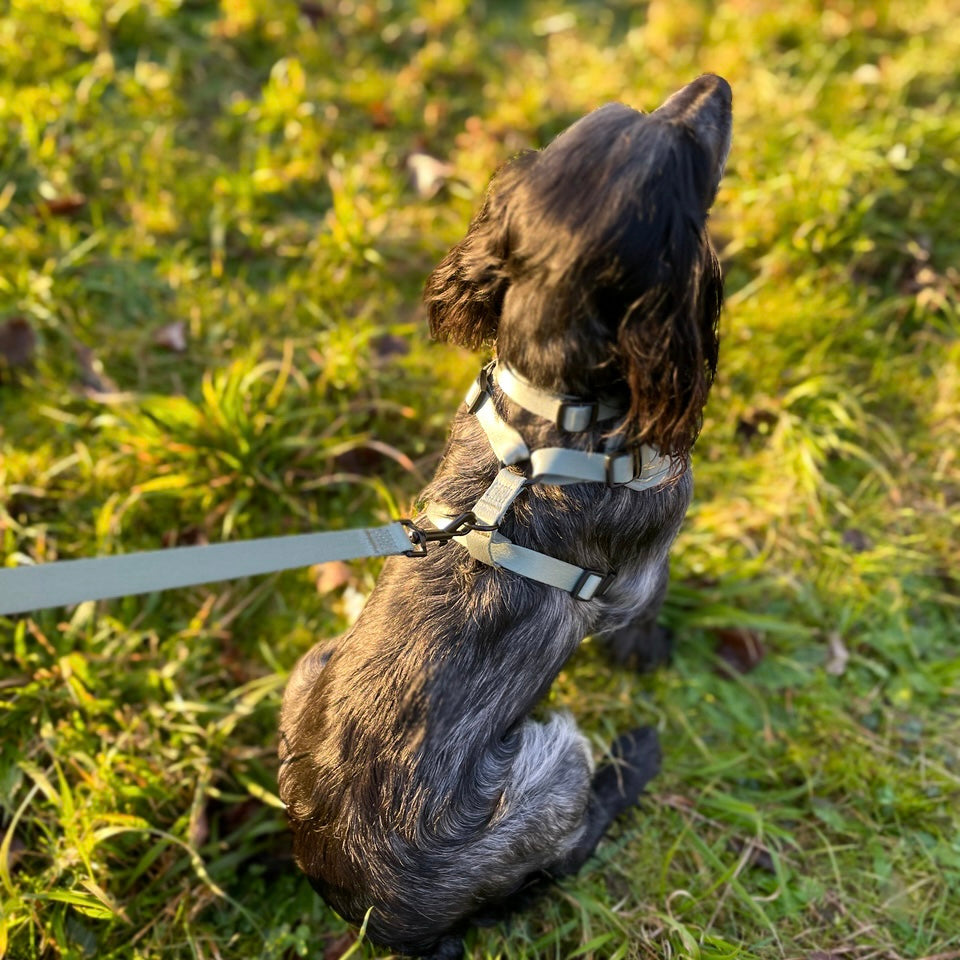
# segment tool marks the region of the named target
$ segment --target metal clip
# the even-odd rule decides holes
[[[479,523],[473,511],[468,511],[453,519],[445,529],[427,530],[417,526],[411,519],[401,519],[400,523],[407,529],[407,534],[414,546],[410,551],[405,551],[404,555],[408,557],[422,557],[427,555],[426,544],[432,542],[444,544],[457,537],[463,536],[472,531],[491,532],[498,529],[499,524],[485,524]]]

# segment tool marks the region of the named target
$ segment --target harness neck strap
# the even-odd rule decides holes
[[[528,411],[554,423],[560,430],[568,433],[583,432],[592,428],[596,423],[622,416],[625,412],[624,407],[601,400],[588,401],[582,398],[553,393],[534,386],[505,364],[496,362],[490,371],[493,380],[506,396]]]

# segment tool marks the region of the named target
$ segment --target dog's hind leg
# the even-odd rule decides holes
[[[666,560],[655,572],[653,586],[634,617],[621,626],[599,634],[598,639],[605,644],[615,662],[645,672],[670,664],[673,652],[673,635],[670,629],[657,623],[657,619],[667,592],[669,577],[669,568]]]
[[[443,939],[437,943],[430,953],[422,954],[420,960],[462,960],[464,953],[464,944],[462,938],[458,936],[450,936]]]
[[[659,772],[661,755],[656,729],[650,727],[640,727],[621,735],[612,746],[612,759],[597,770],[591,781],[591,793],[587,809],[584,830],[576,842],[561,859],[548,867],[547,872],[551,877],[557,878],[576,873],[593,854],[600,840],[617,816],[637,804],[645,786]]]

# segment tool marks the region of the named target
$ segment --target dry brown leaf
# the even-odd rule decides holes
[[[315,565],[310,569],[310,573],[314,577],[317,593],[322,595],[327,594],[351,582],[353,578],[353,572],[347,564],[341,561],[334,561]]]
[[[76,345],[75,351],[80,370],[81,381],[85,387],[97,393],[110,394],[118,392],[118,388],[115,382],[106,374],[103,364],[91,348],[81,345]]]
[[[81,193],[75,193],[73,194],[68,194],[46,201],[43,206],[52,216],[65,216],[70,215],[84,208],[87,203],[87,197]]]
[[[184,321],[175,321],[159,328],[153,335],[153,341],[156,345],[177,353],[184,353],[187,349],[186,327]]]
[[[436,195],[439,190],[452,174],[454,169],[452,165],[423,152],[414,152],[407,157],[406,165],[414,187],[419,196],[424,199],[429,199]]]
[[[766,651],[757,633],[741,627],[718,629],[714,631],[717,641],[716,653],[721,662],[717,671],[724,675],[730,675],[734,673],[745,674],[755,669],[764,658]]]
[[[36,336],[28,321],[24,317],[15,316],[10,318],[0,326],[0,366],[6,365],[11,368],[27,366],[32,360],[36,346]]]
[[[389,128],[393,125],[394,119],[392,112],[386,102],[382,101],[376,101],[369,104],[367,109],[374,128],[379,129]]]
[[[848,650],[838,632],[834,631],[827,636],[828,646],[828,652],[825,669],[828,674],[835,676],[842,676],[845,672],[850,655]]]
[[[323,956],[323,960],[338,960],[354,945],[356,938],[356,933],[348,931],[339,936],[327,944]]]
[[[334,457],[334,465],[340,470],[365,475],[376,473],[383,463],[384,459],[391,459],[415,476],[419,481],[426,482],[411,459],[401,451],[382,441],[371,439],[357,444]]]

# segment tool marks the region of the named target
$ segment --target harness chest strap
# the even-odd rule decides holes
[[[473,530],[454,538],[465,547],[473,558],[490,566],[501,567],[515,573],[571,593],[575,598],[587,601],[601,594],[613,576],[584,568],[516,544],[496,531]],[[498,525],[517,497],[527,485],[527,479],[504,466],[472,511],[478,522],[484,525]],[[446,529],[453,519],[442,510],[431,505],[426,512],[431,522],[440,529]]]
[[[477,417],[502,468],[471,512],[480,525],[497,527],[522,490],[531,484],[564,485],[594,481],[641,491],[662,484],[672,473],[672,462],[649,445],[633,451],[612,450],[601,454],[561,447],[542,448],[531,452],[520,433],[499,415],[488,388],[491,379],[516,403],[540,416],[554,421],[561,430],[576,433],[587,429],[598,420],[618,415],[621,411],[601,403],[578,402],[575,398],[560,397],[540,391],[502,365],[485,366],[464,399],[468,411]],[[567,591],[577,599],[588,600],[601,596],[616,574],[593,571],[515,544],[497,531],[470,530],[454,537],[476,560]],[[428,505],[427,516],[440,530],[447,529],[456,521],[437,505]],[[530,462],[529,479],[507,468],[523,461]]]

